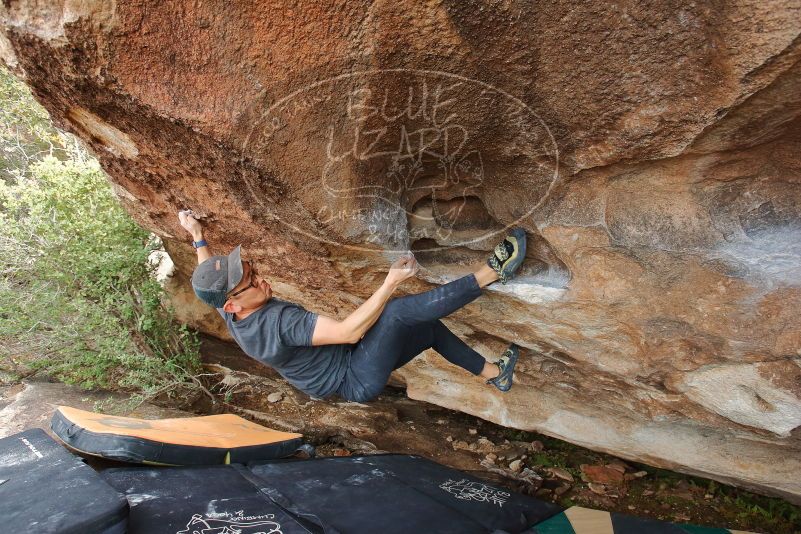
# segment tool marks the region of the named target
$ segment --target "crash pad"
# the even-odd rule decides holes
[[[280,495],[283,501],[312,512],[324,522],[342,532],[373,532],[390,533],[427,532],[468,534],[501,531],[514,534],[559,512],[561,508],[551,503],[516,493],[421,457],[412,455],[387,454],[377,455],[325,458],[301,461],[250,462],[247,467],[276,495]]]
[[[311,532],[334,534],[334,530],[325,530],[310,520],[304,520],[301,514],[294,514],[283,509],[256,485],[240,474],[241,466],[227,465],[181,467],[133,467],[105,469],[102,473],[104,479],[127,497],[130,507],[128,534],[185,534],[208,533],[273,534],[307,534]]]
[[[752,534],[747,532],[722,528],[706,527],[688,524],[679,524],[609,512],[574,506],[536,525],[526,532],[530,534],[640,534],[644,533],[657,534]]]
[[[281,460],[224,466],[155,468],[151,467],[105,469],[102,474],[109,484],[126,494],[130,504],[129,532],[155,534],[181,532],[297,532],[299,527],[315,533],[381,533],[436,532],[440,534],[487,534],[491,532],[520,533],[528,526],[560,512],[558,506],[510,491],[420,457],[394,454],[305,460]]]
[[[296,452],[303,444],[301,435],[273,430],[253,423],[233,414],[225,414],[208,416],[150,420],[101,414],[60,405],[55,412],[51,421],[51,429],[69,447],[80,453],[128,462],[161,465],[205,465],[237,463],[286,457]]]
[[[0,532],[16,533],[111,534],[124,533],[126,529],[128,510],[127,500],[111,487],[89,466],[54,440],[43,429],[35,428],[0,439]]]

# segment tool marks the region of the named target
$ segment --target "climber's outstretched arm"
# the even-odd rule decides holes
[[[392,264],[389,272],[384,282],[379,289],[344,320],[338,321],[332,318],[319,315],[312,338],[312,346],[340,343],[355,343],[359,341],[376,321],[393,293],[403,281],[415,275],[420,268],[413,256],[403,256]]]

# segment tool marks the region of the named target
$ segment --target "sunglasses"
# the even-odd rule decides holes
[[[244,288],[229,295],[228,298],[233,298],[254,286],[258,289],[258,285],[254,285],[254,276],[258,274],[252,264],[252,260],[247,260],[246,262],[250,267],[250,282],[248,286]]]

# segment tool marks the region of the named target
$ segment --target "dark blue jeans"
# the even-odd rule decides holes
[[[368,401],[379,395],[385,386],[392,371],[406,364],[426,349],[433,348],[449,361],[476,375],[480,374],[485,363],[485,358],[468,346],[454,334],[439,320],[477,298],[482,292],[474,275],[471,274],[422,293],[391,299],[386,305],[380,316],[360,341],[353,346],[348,369],[337,392],[343,399],[360,402]]]

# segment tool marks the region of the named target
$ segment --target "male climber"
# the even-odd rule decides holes
[[[495,248],[487,263],[475,272],[425,292],[390,299],[396,288],[405,280],[415,275],[419,268],[413,256],[403,257],[393,263],[383,285],[343,321],[305,310],[302,306],[272,296],[271,286],[257,271],[251,260],[242,261],[239,245],[228,255],[212,256],[202,234],[202,226],[189,209],[179,213],[180,224],[192,235],[199,261],[191,280],[194,291],[201,300],[215,307],[225,321],[232,336],[246,354],[276,369],[288,382],[313,397],[324,398],[337,394],[346,400],[364,402],[376,398],[385,386],[392,371],[406,364],[425,349],[433,348],[450,362],[463,368],[504,392],[511,388],[520,347],[512,343],[496,363],[490,363],[456,336],[439,320],[477,298],[485,286],[500,279],[503,284],[512,278],[525,257],[527,236],[522,228],[514,228]]]

